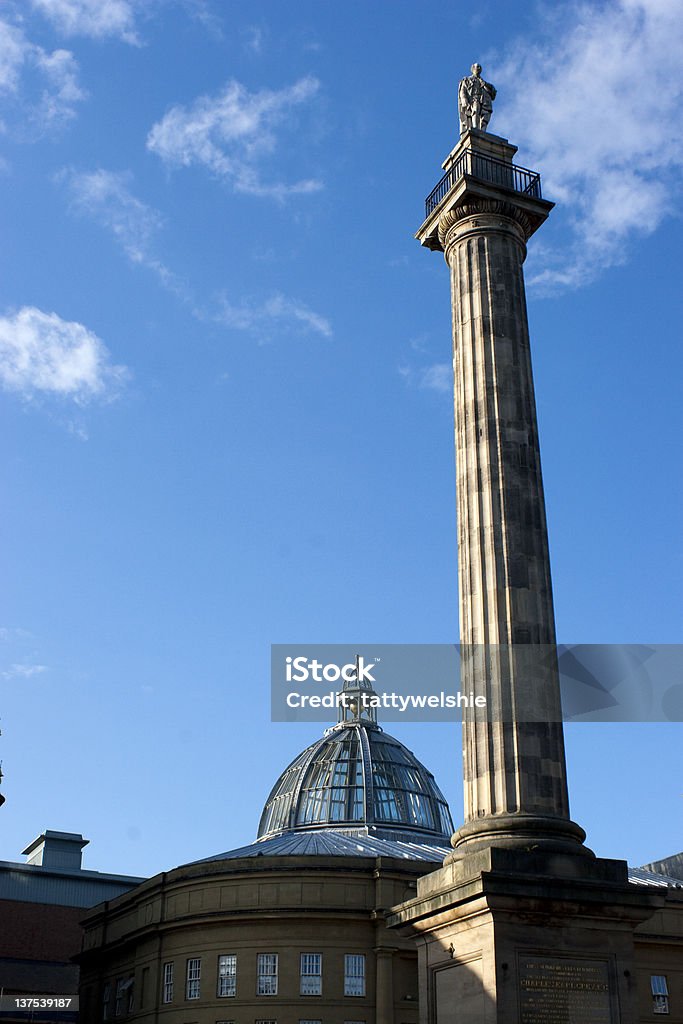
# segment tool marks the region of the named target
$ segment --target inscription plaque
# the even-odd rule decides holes
[[[607,961],[518,954],[520,1012],[520,1024],[612,1024],[613,1018],[611,1010],[610,990]]]

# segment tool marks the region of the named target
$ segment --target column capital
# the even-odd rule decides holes
[[[508,201],[472,196],[443,213],[439,219],[437,229],[440,246],[448,263],[450,247],[472,235],[495,232],[511,234],[521,246],[524,258],[526,254],[526,241],[533,232],[532,222],[523,209]]]

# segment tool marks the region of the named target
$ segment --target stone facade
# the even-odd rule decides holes
[[[218,1020],[247,1024],[259,1021],[296,1024],[303,1020],[339,1024],[350,1021],[371,1024],[418,1024],[417,956],[413,942],[387,931],[384,919],[387,908],[415,894],[416,878],[435,864],[367,857],[252,857],[191,865],[154,877],[127,896],[101,905],[89,913],[84,922],[85,936],[81,956],[81,1020],[86,1024],[98,1024],[104,1019],[124,1016],[136,1022],[164,1021],[168,1024],[215,1024]],[[301,995],[301,954],[321,954],[320,995]],[[277,992],[258,996],[257,955],[277,954]],[[218,996],[219,956],[236,955],[235,996]],[[364,979],[350,984],[358,994],[345,994],[346,956],[363,957]],[[199,960],[198,998],[187,998],[188,961]],[[173,993],[165,1002],[164,980],[166,964],[173,964]],[[121,996],[117,1007],[117,987],[125,985]]]

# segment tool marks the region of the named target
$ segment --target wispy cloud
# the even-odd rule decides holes
[[[4,20],[0,20],[0,90],[7,92],[14,92],[18,88],[23,65],[27,58],[27,51],[30,45],[21,29]]]
[[[164,221],[161,213],[135,196],[130,187],[131,175],[102,169],[92,172],[79,172],[72,169],[63,169],[56,180],[66,186],[72,209],[91,218],[111,233],[132,263],[149,268],[156,273],[162,285],[188,306],[192,315],[202,322],[210,322],[264,336],[276,328],[281,330],[296,327],[329,337],[333,334],[329,321],[298,300],[276,293],[264,300],[242,300],[238,304],[222,293],[217,300],[204,303],[195,301],[190,288],[159,257],[155,249],[155,238]]]
[[[268,90],[250,92],[237,81],[230,81],[218,96],[201,96],[188,106],[174,106],[152,127],[147,140],[147,147],[171,166],[203,165],[217,176],[231,183],[235,191],[256,196],[265,196],[281,200],[291,195],[314,192],[323,186],[319,180],[310,178],[292,183],[266,182],[262,176],[261,162],[276,149],[279,130],[285,129],[295,109],[313,98],[319,89],[319,82],[313,77],[305,77],[291,86],[278,91]]]
[[[264,31],[262,27],[257,25],[252,25],[247,27],[242,31],[243,45],[246,52],[255,56],[261,56],[264,48]]]
[[[546,194],[566,204],[572,218],[570,244],[562,251],[542,250],[543,270],[532,264],[529,283],[551,287],[576,287],[596,277],[602,269],[625,260],[632,238],[653,232],[676,207],[674,200],[683,167],[683,152],[679,142],[683,129],[683,84],[679,72],[683,40],[683,7],[678,0],[616,0],[605,4],[559,5],[546,12],[540,40],[536,45],[520,39],[494,74],[500,95],[492,128],[519,144],[525,160],[542,169]]]
[[[74,105],[84,99],[86,94],[78,84],[78,65],[71,51],[61,49],[47,53],[35,47],[35,59],[36,65],[46,79],[47,87],[42,90],[41,99],[34,110],[34,116],[41,125],[57,126],[75,117]]]
[[[5,643],[16,640],[21,641],[32,639],[33,636],[31,632],[21,627],[0,627],[0,642]]]
[[[261,335],[267,334],[274,328],[297,328],[319,334],[329,339],[333,333],[330,321],[325,317],[315,312],[301,302],[277,293],[262,301],[242,302],[238,304],[233,303],[224,296],[220,298],[218,312],[211,318],[228,327]]]
[[[399,366],[398,370],[399,374],[407,384],[413,387],[430,390],[443,394],[453,392],[453,370],[451,365],[447,363],[436,363],[427,366],[417,367],[406,365]]]
[[[31,0],[32,7],[44,15],[54,26],[60,32],[66,36],[84,36],[93,38],[116,37],[128,43],[135,44],[139,42],[135,27],[135,17],[134,4],[128,0]]]
[[[107,400],[115,395],[127,375],[126,368],[111,364],[108,350],[100,339],[80,323],[61,319],[57,314],[44,312],[34,307],[24,307],[16,313],[0,317],[0,384],[5,390],[15,392],[27,399],[49,395],[67,398],[81,405],[94,399]]]
[[[69,50],[59,49],[50,52],[28,39],[21,28],[5,20],[0,19],[0,92],[12,98],[17,105],[22,125],[21,131],[26,132],[28,124],[41,132],[56,129],[76,116],[75,105],[86,98],[87,93],[81,88],[78,78],[79,68],[74,56]]]
[[[160,213],[135,196],[129,186],[130,174],[101,169],[91,172],[79,172],[72,169],[65,169],[57,176],[57,180],[66,184],[72,208],[78,212],[89,216],[112,234],[131,262],[142,265],[154,271],[166,287],[175,292],[184,293],[184,286],[154,252],[153,240],[164,221]]]
[[[48,670],[47,666],[40,664],[33,664],[18,663],[10,665],[7,669],[0,671],[0,676],[7,680],[15,678],[28,679],[41,674]]]

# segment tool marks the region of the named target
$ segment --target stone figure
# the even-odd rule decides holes
[[[484,80],[481,76],[481,64],[475,63],[471,67],[471,75],[462,79],[459,84],[458,100],[461,134],[467,130],[473,128],[485,131],[489,122],[492,111],[492,103],[496,96],[496,90],[494,86]]]

